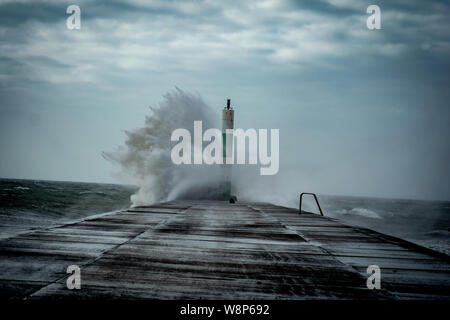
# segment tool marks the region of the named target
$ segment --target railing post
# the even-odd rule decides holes
[[[304,193],[302,193],[300,194],[299,203],[299,215],[301,215],[302,202],[302,198]]]
[[[301,215],[302,201],[303,194],[304,195],[312,195],[314,198],[318,207],[319,211],[322,217],[323,216],[324,216],[321,208],[317,197],[315,193],[314,193],[305,192],[300,194],[299,207],[299,215]]]

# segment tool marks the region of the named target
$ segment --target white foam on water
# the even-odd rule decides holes
[[[29,190],[31,189],[27,187],[16,186],[18,187],[13,188],[19,190],[25,190],[23,191]]]
[[[175,90],[166,94],[159,107],[151,108],[152,114],[146,117],[145,126],[126,132],[127,136],[126,143],[113,152],[104,153],[105,158],[119,165],[120,170],[118,176],[124,178],[124,181],[137,185],[139,189],[131,198],[133,205],[145,205],[157,202],[176,199],[182,196],[193,188],[199,189],[198,193],[206,192],[211,184],[218,183],[217,175],[220,168],[216,166],[200,165],[174,165],[171,160],[171,152],[172,146],[170,138],[173,131],[179,128],[187,129],[193,138],[193,127],[194,121],[201,120],[203,129],[218,128],[219,115],[214,113],[212,109],[206,104],[200,96],[188,93],[176,88]],[[203,152],[192,148],[193,152]],[[203,185],[204,191],[200,189]]]

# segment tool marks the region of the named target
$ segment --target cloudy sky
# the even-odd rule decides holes
[[[208,104],[220,109],[229,97],[236,107],[236,126],[244,128],[280,128],[280,178],[294,181],[295,188],[333,194],[361,195],[450,200],[450,67],[450,6],[448,1],[399,0],[379,1],[350,0],[262,1],[150,1],[142,0],[78,1],[0,0],[0,177],[82,181],[119,182],[111,175],[115,168],[101,157],[102,151],[112,150],[125,141],[124,131],[142,126],[151,106],[157,106],[164,94],[176,86],[186,91],[200,94]],[[367,30],[367,6],[377,4],[381,9],[382,30]],[[66,9],[71,3],[81,6],[81,30],[68,30]]]

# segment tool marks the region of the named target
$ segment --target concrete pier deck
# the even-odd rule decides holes
[[[334,219],[306,213],[299,216],[296,210],[269,204],[240,202],[235,204],[218,201],[175,201],[92,217],[74,223],[26,233],[0,241],[0,299],[228,299],[450,299],[450,262],[449,257],[407,242],[366,229],[347,226]],[[378,265],[381,269],[381,290],[369,290],[366,285],[368,275],[365,271],[369,265]],[[78,265],[81,269],[81,290],[69,290],[66,286],[68,265]]]

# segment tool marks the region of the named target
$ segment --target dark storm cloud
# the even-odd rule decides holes
[[[41,153],[55,153],[44,142],[50,136],[67,137],[74,152],[104,175],[94,179],[105,180],[107,175],[104,163],[94,157],[120,143],[120,128],[131,128],[140,125],[140,108],[157,103],[161,94],[175,85],[199,92],[214,103],[230,94],[242,107],[239,114],[240,125],[250,127],[280,127],[283,135],[281,161],[296,168],[289,176],[330,194],[338,190],[351,194],[356,190],[372,195],[385,195],[391,192],[398,196],[417,197],[424,192],[429,199],[435,191],[442,198],[450,198],[449,171],[450,147],[444,138],[450,136],[449,118],[450,14],[448,1],[396,0],[377,1],[382,13],[382,30],[369,31],[366,27],[368,1],[355,0],[257,1],[149,1],[143,0],[77,1],[81,8],[82,26],[80,30],[68,30],[65,25],[67,3],[59,1],[0,1],[0,108],[2,131],[1,147],[10,153],[1,175],[22,171],[14,162],[16,154],[23,154],[14,145],[26,146],[34,151],[39,146],[37,137],[42,136],[42,151],[34,153],[35,161],[28,166],[39,174],[41,166],[51,173],[51,165],[39,159]],[[73,173],[83,177],[85,169],[75,160],[55,154],[55,161],[67,161]],[[83,127],[93,135],[83,141],[77,128]],[[388,177],[384,185],[379,179]]]
[[[65,12],[66,7],[63,2],[57,3],[52,3],[37,1],[31,1],[29,2],[18,2],[20,3],[12,2],[0,3],[0,25],[12,27],[31,21],[38,21],[46,23],[54,22],[63,19],[60,12]]]
[[[333,5],[331,2],[327,1],[319,0],[320,1],[314,0],[291,0],[292,5],[299,10],[308,10],[317,12],[324,15],[341,16],[347,16],[353,14],[360,14],[361,11],[360,8],[368,8],[364,1],[359,1],[359,4],[355,2],[355,5],[347,6],[342,5],[342,6]]]
[[[86,1],[77,1],[73,3],[81,7],[83,20],[89,21],[91,19],[125,19],[130,18],[134,15],[148,15],[150,18],[156,16],[172,16],[180,18],[193,18],[192,15],[179,9],[183,7],[183,1],[170,1],[154,3],[150,1],[146,2],[139,2],[112,0],[94,1],[88,0]],[[10,1],[4,2],[0,2],[0,25],[14,27],[32,21],[47,23],[58,22],[67,18],[66,9],[71,3],[59,1],[51,1],[32,0],[16,2]],[[206,10],[202,10],[203,17],[211,16],[215,14],[220,14],[220,12],[212,7]],[[198,16],[195,18],[202,18]]]

